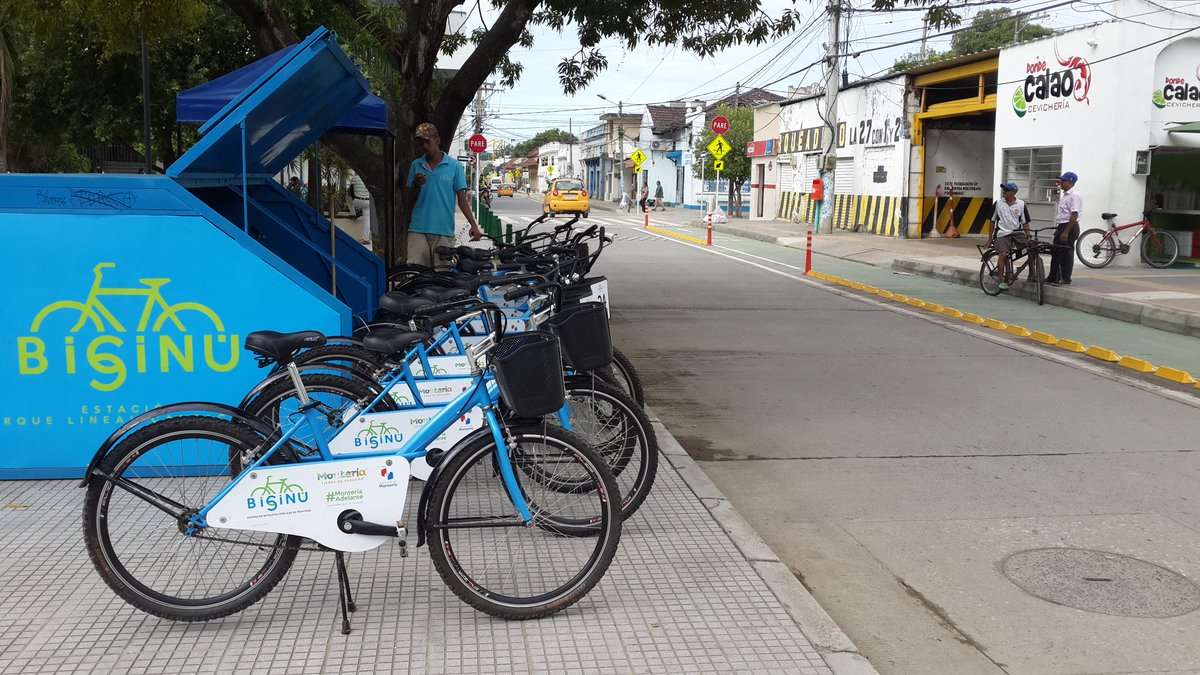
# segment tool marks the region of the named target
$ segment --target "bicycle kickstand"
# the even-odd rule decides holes
[[[342,621],[342,634],[346,635],[352,632],[347,612],[356,612],[356,606],[352,598],[349,577],[345,562],[344,552],[336,551],[335,555],[338,579],[339,595],[339,605]]]

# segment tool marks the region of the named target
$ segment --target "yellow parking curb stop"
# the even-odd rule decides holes
[[[988,328],[1000,331],[1005,331],[1007,328],[1007,324],[1001,321],[991,318],[984,318],[982,325]]]
[[[1158,368],[1146,360],[1130,356],[1122,356],[1118,363],[1122,367],[1143,373],[1152,373]]]
[[[954,308],[946,307],[942,307],[940,311],[945,315],[954,318],[963,318],[964,314],[961,311]]]
[[[941,313],[943,308],[940,304],[932,303],[927,302],[924,308],[929,311],[937,313]]]
[[[1018,337],[1029,337],[1033,334],[1028,329],[1022,326],[1009,324],[1005,331]]]
[[[1039,331],[1032,331],[1030,338],[1043,344],[1054,346],[1060,340],[1055,336],[1051,334]]]
[[[881,297],[887,299],[894,299],[895,294],[890,291],[885,290],[881,290],[876,294]]]
[[[1163,366],[1156,369],[1155,376],[1180,384],[1194,384],[1197,382],[1189,372]]]
[[[923,308],[927,305],[924,301],[916,298],[907,298],[905,301],[906,304],[919,308]]]
[[[1115,352],[1113,350],[1097,346],[1089,346],[1085,352],[1088,356],[1108,362],[1119,362],[1121,357]]]
[[[979,315],[971,313],[964,313],[962,317],[961,317],[964,321],[975,324],[984,324],[985,319]]]
[[[1081,343],[1077,341],[1063,338],[1058,340],[1056,346],[1065,350],[1078,353],[1082,353],[1086,351],[1086,347]]]

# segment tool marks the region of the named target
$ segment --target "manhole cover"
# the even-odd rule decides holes
[[[1011,555],[1002,564],[1003,573],[1015,584],[1032,595],[1053,603],[1092,612],[1121,616],[1162,618],[1183,615],[1200,608],[1200,587],[1182,575],[1150,562],[1112,552],[1072,548],[1044,548],[1022,551]]]

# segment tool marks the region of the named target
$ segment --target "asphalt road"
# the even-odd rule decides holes
[[[619,239],[598,265],[610,279],[615,343],[632,357],[646,383],[649,404],[726,495],[882,673],[1038,673],[1197,672],[1200,666],[1200,590],[1188,579],[1200,579],[1200,400],[1193,406],[1074,365],[1052,362],[1013,341],[970,335],[934,319],[840,295],[800,277],[783,250],[726,237],[715,253],[643,232],[623,215],[592,209]],[[495,203],[498,214],[523,221],[540,212],[538,203],[519,198]]]

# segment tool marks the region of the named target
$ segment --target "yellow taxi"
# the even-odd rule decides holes
[[[570,178],[559,178],[551,181],[545,194],[543,202],[543,213],[549,214],[566,213],[577,213],[587,218],[590,212],[588,192],[584,188],[581,180]]]
[[[502,184],[497,191],[497,197],[514,197],[514,184]]]

